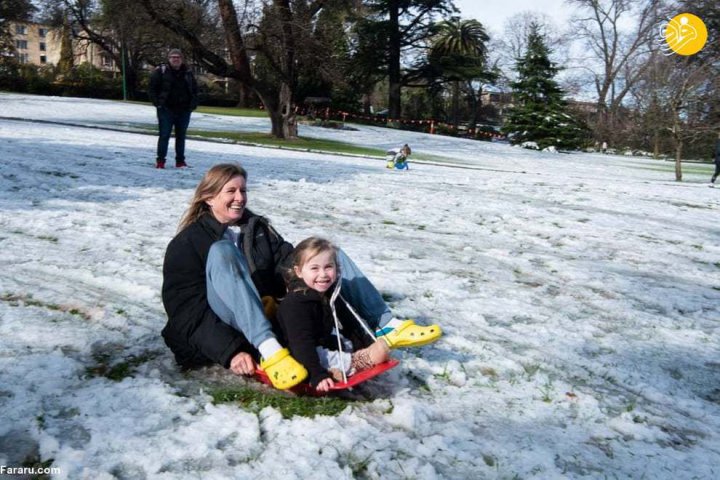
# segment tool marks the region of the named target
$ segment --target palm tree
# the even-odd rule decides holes
[[[468,88],[473,109],[473,128],[476,120],[479,98],[471,84],[473,80],[486,79],[491,77],[486,67],[487,48],[486,43],[489,39],[484,27],[479,21],[473,19],[469,20],[462,20],[457,18],[435,24],[436,32],[432,39],[430,51],[428,56],[429,62],[437,67],[445,80],[451,82],[452,88],[452,105],[454,126],[458,126],[460,86],[461,82],[467,82]]]
[[[441,22],[436,25],[436,33],[433,39],[432,46],[432,51],[437,54],[442,55],[448,55],[459,54],[484,58],[487,52],[486,43],[489,39],[483,25],[478,21],[473,19],[469,20],[462,20],[458,18],[453,19]]]

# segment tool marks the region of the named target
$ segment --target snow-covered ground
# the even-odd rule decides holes
[[[380,160],[193,141],[188,141],[188,170],[154,170],[155,136],[87,127],[134,128],[155,123],[152,107],[95,100],[0,94],[0,106],[0,466],[16,467],[35,454],[59,470],[52,478],[122,479],[337,478],[669,478],[719,478],[720,470],[720,190],[709,187],[710,166],[696,167],[678,184],[666,162],[589,154],[546,154],[501,145],[367,127],[341,132],[304,126],[300,133],[386,148],[409,142],[415,152],[446,156],[471,168],[414,164],[409,172],[388,171]],[[166,321],[159,294],[163,253],[202,173],[216,162],[239,161],[250,171],[250,207],[270,217],[280,232],[292,243],[312,234],[325,235],[344,247],[390,300],[395,314],[441,324],[446,335],[433,346],[394,352],[403,363],[371,386],[377,399],[353,404],[337,416],[285,419],[270,406],[257,414],[230,404],[213,405],[200,373],[180,374],[158,334]],[[192,128],[269,130],[267,120],[193,115]],[[118,382],[94,373],[100,365],[131,362],[136,372]],[[216,369],[206,373],[227,382],[244,382]]]

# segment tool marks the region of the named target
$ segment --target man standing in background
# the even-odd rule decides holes
[[[168,61],[169,65],[163,64],[157,67],[150,77],[148,93],[150,99],[157,109],[159,132],[157,151],[156,168],[163,169],[165,165],[169,141],[173,128],[175,129],[175,150],[176,168],[188,167],[185,161],[185,138],[190,119],[191,113],[197,106],[198,100],[198,90],[197,83],[191,71],[184,63],[182,52],[178,49],[171,49],[168,55]]]

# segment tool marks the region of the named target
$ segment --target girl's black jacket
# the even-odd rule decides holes
[[[293,357],[305,366],[308,371],[311,385],[316,386],[323,380],[330,377],[327,371],[321,366],[316,347],[320,346],[333,351],[338,351],[337,337],[333,334],[334,322],[329,300],[334,287],[322,294],[310,288],[303,288],[304,284],[299,278],[290,285],[289,292],[280,304],[277,314],[277,322],[282,335],[280,339],[283,344],[288,346]],[[341,334],[352,342],[355,350],[369,346],[372,342],[342,300],[338,299],[335,304],[341,327]]]
[[[185,368],[189,368],[216,363],[228,368],[232,358],[239,352],[248,352],[257,359],[259,354],[242,333],[222,322],[212,310],[207,302],[206,264],[211,244],[222,239],[227,226],[218,222],[210,213],[206,213],[198,220],[177,234],[168,245],[164,259],[162,297],[168,320],[162,332],[165,342],[173,352],[178,363]],[[283,297],[286,291],[282,273],[290,259],[293,247],[276,232],[265,218],[246,210],[239,224],[243,232],[241,248],[247,257],[253,282],[261,296]]]

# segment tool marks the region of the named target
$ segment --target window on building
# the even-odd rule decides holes
[[[25,40],[16,40],[16,48],[19,49],[27,49],[27,41]]]
[[[26,26],[24,25],[15,25],[15,33],[19,35],[25,35],[26,33]]]
[[[101,62],[103,67],[112,67],[113,65],[113,59],[109,55],[103,54],[101,57]]]
[[[46,43],[42,42],[40,42],[39,47],[40,51],[46,51]]]
[[[47,63],[47,59],[46,55],[41,55],[40,58],[40,62],[41,64],[45,64]]]
[[[29,63],[29,55],[26,53],[22,53],[18,55],[18,58],[19,62],[24,64]]]
[[[38,31],[39,37],[44,38],[46,37],[47,33],[47,29],[43,28],[39,28]]]

